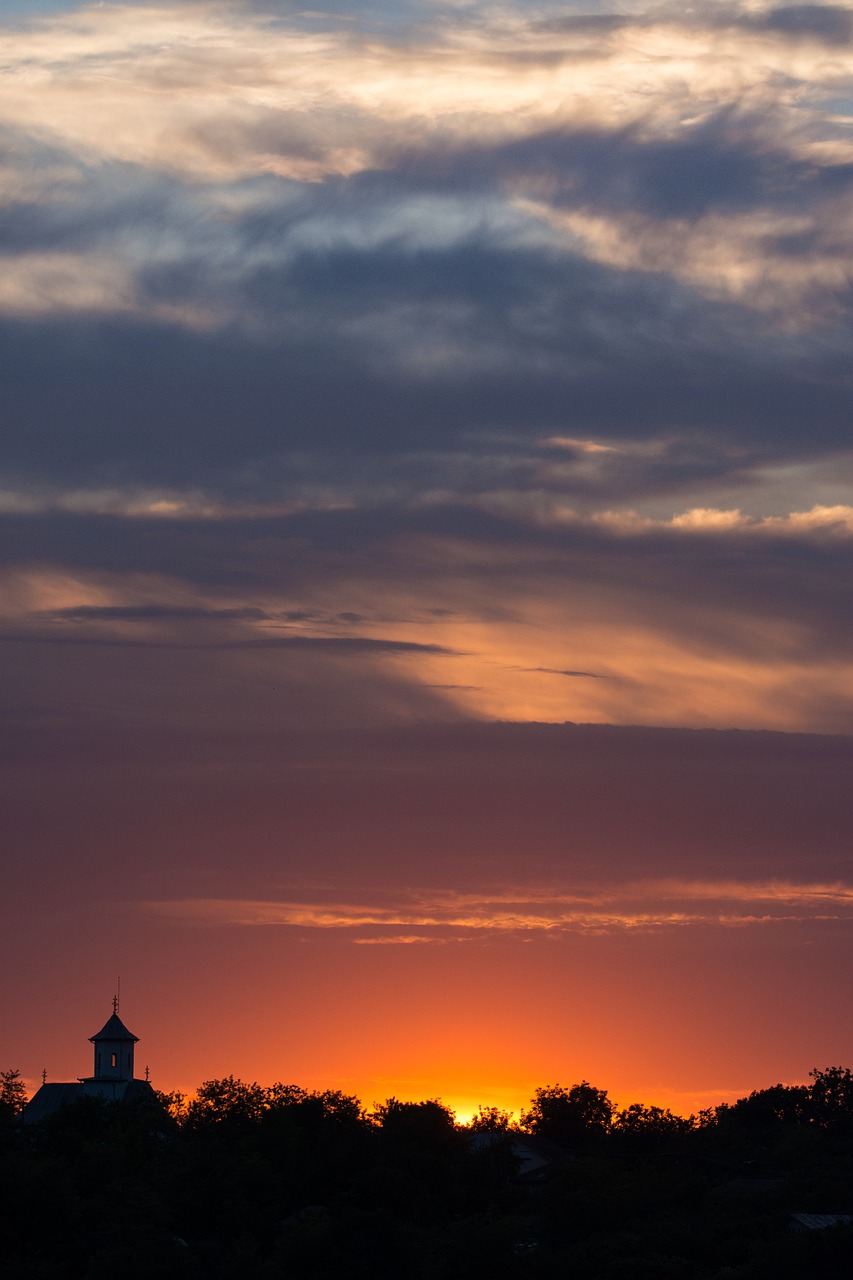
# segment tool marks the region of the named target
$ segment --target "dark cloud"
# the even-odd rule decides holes
[[[849,445],[849,331],[853,297],[838,272],[813,286],[822,321],[802,327],[789,310],[724,299],[726,291],[690,282],[690,243],[655,271],[595,260],[588,246],[552,235],[513,200],[531,196],[553,215],[579,211],[651,227],[773,212],[779,223],[796,214],[798,229],[762,232],[755,244],[796,266],[813,255],[845,259],[845,233],[831,202],[847,199],[853,166],[809,157],[767,113],[733,102],[673,129],[656,129],[650,116],[610,128],[570,123],[507,142],[508,132],[424,134],[421,140],[355,114],[338,137],[321,108],[290,133],[287,112],[238,112],[207,148],[317,160],[333,135],[343,148],[357,135],[376,167],[302,183],[261,174],[186,182],[138,164],[97,164],[9,130],[6,159],[32,158],[35,177],[68,171],[45,191],[8,204],[9,258],[54,253],[85,276],[99,255],[128,267],[124,314],[55,312],[7,317],[0,326],[6,420],[3,482],[23,503],[133,511],[135,517],[48,514],[9,519],[4,564],[168,577],[178,603],[73,604],[55,616],[68,640],[130,645],[130,635],[108,635],[110,624],[140,624],[134,643],[374,654],[408,652],[407,642],[349,636],[371,615],[351,582],[371,582],[399,595],[410,585],[435,622],[458,614],[459,599],[440,588],[467,575],[484,589],[471,595],[473,612],[515,615],[523,574],[546,596],[582,591],[590,579],[609,584],[633,616],[701,648],[750,655],[761,646],[809,650],[819,662],[836,654],[849,619],[847,543],[742,530],[734,535],[655,527],[627,535],[574,522],[555,528],[548,512],[561,502],[586,512],[628,505],[713,505],[718,495],[760,492],[765,471],[829,458]],[[802,7],[742,18],[798,33],[841,31],[840,11]],[[805,640],[765,640],[744,626],[727,633],[726,612],[790,624],[794,588]],[[627,18],[559,15],[554,32],[617,33]],[[260,622],[308,622],[331,637],[248,634]],[[534,662],[518,670],[594,676],[599,672]],[[466,567],[449,573],[451,540],[466,544]],[[261,587],[286,594],[279,609],[257,606]],[[164,504],[184,509],[166,522],[138,514]],[[491,562],[488,550],[516,554],[513,565]],[[412,654],[447,650],[411,641]],[[607,441],[607,451],[587,452],[588,439]]]
[[[791,4],[754,12],[737,5],[726,5],[717,11],[709,6],[701,6],[680,19],[687,30],[696,30],[740,28],[759,33],[766,32],[789,37],[793,40],[806,39],[818,40],[832,46],[846,46],[853,37],[853,16],[846,6],[828,4]],[[603,13],[595,15],[573,15],[540,19],[531,24],[532,30],[557,34],[606,34],[627,27],[654,28],[655,14],[636,13],[629,16]]]
[[[388,170],[300,185],[264,177],[234,183],[239,211],[219,216],[215,184],[194,186],[115,162],[85,171],[86,183],[60,183],[53,199],[11,204],[4,219],[8,253],[127,251],[139,316],[7,319],[0,327],[8,429],[4,466],[6,477],[76,485],[198,485],[209,493],[262,497],[320,494],[364,499],[368,486],[410,498],[436,488],[553,488],[612,501],[705,488],[728,479],[748,482],[755,465],[819,455],[846,443],[848,432],[847,352],[852,299],[841,277],[812,291],[829,318],[806,335],[748,305],[711,299],[670,274],[611,267],[549,246],[511,243],[485,218],[461,235],[434,217],[433,241],[391,227],[424,197],[463,202],[531,192],[556,209],[581,209],[660,220],[772,209],[810,219],[808,228],[764,236],[764,248],[792,261],[817,253],[847,260],[844,230],[821,209],[850,190],[853,166],[812,161],[787,151],[764,117],[727,108],[664,139],[642,128],[554,130],[511,143],[406,145],[387,159]],[[497,431],[521,441],[558,432],[666,442],[654,458],[609,459],[594,477],[534,474],[529,452],[517,445],[495,452],[484,439]],[[211,314],[209,327],[152,318],[162,309]],[[59,163],[62,153],[32,148],[38,163]],[[363,234],[384,217],[387,235]]]
[[[847,46],[853,39],[853,15],[848,7],[835,5],[794,4],[789,6],[772,8],[764,13],[750,14],[740,19],[741,24],[754,30],[772,32],[796,38],[807,38],[818,39],[832,46]]]
[[[135,606],[78,606],[50,611],[50,616],[57,619],[94,622],[103,621],[218,621],[259,621],[267,619],[271,616],[258,608],[248,606],[229,609],[207,609],[196,606],[184,606],[164,604],[147,604]]]
[[[92,646],[112,648],[181,649],[226,651],[231,650],[291,650],[333,655],[422,654],[451,654],[452,650],[436,644],[354,636],[339,636],[331,637],[298,635],[276,636],[260,636],[218,641],[214,640],[148,639],[93,633],[86,634],[65,630],[48,632],[23,630],[0,635],[0,643],[13,644],[43,644],[61,646]]]
[[[632,24],[636,20],[617,14],[571,14],[564,16],[543,18],[530,23],[531,29],[537,32],[560,34],[604,34]]]
[[[253,337],[236,329],[200,334],[153,323],[60,321],[0,326],[0,349],[7,370],[5,475],[74,484],[197,484],[207,490],[268,496],[312,482],[312,465],[337,480],[348,474],[352,457],[416,455],[429,485],[430,453],[470,444],[476,433],[498,430],[524,435],[578,434],[640,439],[664,435],[680,437],[645,482],[669,487],[742,469],[744,460],[809,456],[848,441],[848,390],[832,333],[804,342],[793,334],[773,333],[746,310],[730,304],[708,304],[661,277],[612,270],[575,259],[470,246],[443,253],[341,253],[305,257],[278,283],[270,272],[252,305],[288,313],[286,335]],[[429,377],[418,370],[419,345],[428,340],[469,359],[429,364]],[[395,310],[413,296],[419,299],[409,326],[393,325]],[[727,454],[726,442],[738,441],[740,456]]]
[[[213,602],[204,607],[74,607],[49,628],[22,624],[13,634],[67,646],[77,642],[201,649],[312,654],[318,661],[444,654],[471,644],[437,643],[422,629],[415,642],[358,636],[340,615],[367,611],[347,609],[354,583],[384,602],[405,600],[404,614],[420,627],[524,617],[532,600],[571,601],[592,620],[618,608],[626,626],[644,627],[698,655],[726,655],[726,661],[785,661],[816,674],[826,665],[846,661],[853,618],[853,543],[849,535],[793,526],[774,531],[762,526],[700,530],[680,526],[618,527],[582,521],[548,525],[468,507],[434,505],[429,507],[305,512],[279,518],[179,520],[46,516],[7,517],[1,523],[7,570],[35,563],[74,575],[167,574],[174,590]],[[263,610],[265,616],[310,623],[320,636],[260,633],[250,628],[258,613],[252,598],[273,593],[302,607]],[[516,663],[518,668],[611,677],[633,673],[614,653],[609,669],[547,662]],[[123,622],[159,627],[154,635],[117,635],[105,628]],[[843,696],[828,724],[847,714]],[[589,600],[590,583],[595,585],[597,604]],[[234,606],[235,592],[247,603]]]
[[[651,135],[644,122],[617,129],[573,129],[566,126],[516,141],[447,151],[439,147],[405,153],[398,161],[398,173],[424,189],[473,191],[498,184],[537,194],[561,206],[644,213],[653,217],[696,218],[712,211],[734,212],[764,207],[806,209],[820,196],[851,189],[853,167],[848,163],[817,163],[788,148],[763,115],[728,106],[680,129],[674,138]],[[368,175],[358,181],[394,191],[401,177]]]
[[[440,689],[451,690],[481,691],[484,686],[470,685],[448,684],[442,684],[432,682],[427,687]]]
[[[531,672],[537,672],[545,674],[557,675],[574,678],[582,678],[599,679],[603,677],[598,673],[580,670],[562,669],[542,667],[532,667],[530,668],[517,668],[520,670]]]
[[[520,141],[448,154],[430,151],[412,154],[407,164],[414,176],[430,177],[440,188],[461,186],[463,190],[498,182],[510,183],[568,206],[641,210],[658,215],[693,216],[716,204],[747,206],[754,203],[763,186],[761,170],[767,167],[759,148],[750,148],[745,138],[735,148],[724,146],[719,124],[730,125],[727,121],[702,122],[677,140],[645,139],[640,129],[571,131],[559,129]]]

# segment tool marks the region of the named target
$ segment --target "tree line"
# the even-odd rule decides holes
[[[603,1090],[584,1080],[569,1087],[558,1084],[537,1087],[530,1103],[515,1123],[511,1112],[483,1104],[467,1125],[457,1126],[454,1112],[437,1098],[419,1102],[401,1102],[394,1097],[368,1111],[357,1097],[335,1090],[309,1091],[297,1085],[278,1082],[265,1086],[231,1076],[205,1081],[192,1097],[180,1092],[154,1092],[160,1103],[177,1126],[193,1129],[215,1124],[256,1123],[272,1113],[288,1111],[329,1121],[356,1123],[383,1128],[405,1116],[431,1114],[435,1123],[480,1132],[525,1133],[542,1136],[571,1148],[609,1138],[620,1144],[638,1142],[663,1146],[694,1133],[735,1126],[764,1127],[777,1123],[821,1128],[850,1126],[853,1122],[853,1071],[839,1066],[812,1070],[809,1084],[775,1085],[684,1118],[658,1106],[635,1103],[620,1109]],[[0,1115],[8,1122],[23,1113],[29,1095],[18,1070],[0,1071]]]
[[[853,1073],[846,1067],[813,1070],[807,1085],[774,1085],[688,1118],[638,1103],[621,1108],[590,1082],[539,1087],[517,1121],[502,1109],[484,1105],[466,1126],[438,1098],[415,1102],[391,1098],[369,1109],[345,1092],[277,1083],[266,1087],[231,1076],[205,1081],[192,1097],[164,1093],[149,1107],[84,1098],[34,1126],[19,1122],[26,1093],[17,1071],[0,1072],[0,1197],[6,1222],[0,1235],[0,1271],[6,1280],[138,1280],[229,1280],[250,1275],[256,1280],[446,1280],[475,1276],[592,1280],[844,1280],[853,1272],[853,1239],[847,1227],[795,1237],[788,1230],[792,1212],[853,1215]],[[539,1178],[526,1177],[518,1143],[524,1138],[548,1155]]]

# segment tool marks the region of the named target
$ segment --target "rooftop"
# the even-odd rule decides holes
[[[138,1038],[127,1029],[115,1011],[114,1011],[100,1032],[89,1038],[91,1042],[104,1041],[123,1041],[138,1042]]]

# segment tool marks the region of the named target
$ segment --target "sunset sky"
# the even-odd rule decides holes
[[[588,1079],[620,1102],[651,1101],[684,1113],[853,1059],[853,785],[853,6],[806,4],[397,0],[310,6],[264,1],[66,4],[58,0],[0,0],[0,694],[3,710],[2,1068],[19,1067],[30,1084],[83,1076],[121,974],[122,1014],[157,1087],[188,1089],[221,1074],[346,1090],[364,1099],[441,1097],[466,1116],[480,1102],[519,1110],[537,1085]]]

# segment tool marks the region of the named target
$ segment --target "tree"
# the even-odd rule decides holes
[[[363,1108],[359,1099],[353,1095],[348,1095],[339,1090],[330,1089],[314,1093],[311,1097],[316,1098],[322,1106],[322,1115],[324,1120],[341,1124],[352,1124],[363,1121]]]
[[[804,1086],[791,1086],[777,1084],[761,1090],[754,1091],[747,1097],[739,1099],[731,1104],[721,1104],[717,1109],[717,1123],[738,1125],[751,1129],[767,1129],[779,1124],[800,1125],[807,1121],[810,1106],[808,1088]]]
[[[178,1124],[182,1124],[186,1119],[189,1105],[187,1095],[178,1090],[170,1091],[162,1091],[154,1089],[155,1095],[166,1113]]]
[[[568,1088],[557,1084],[537,1088],[529,1110],[521,1115],[521,1127],[534,1134],[550,1138],[554,1141],[569,1146],[587,1143],[603,1136],[611,1127],[614,1105],[605,1092],[583,1081]]]
[[[812,1122],[823,1127],[831,1127],[836,1128],[853,1126],[853,1073],[850,1069],[838,1066],[822,1069],[815,1069],[809,1074],[813,1082],[808,1088],[810,1113]]]
[[[501,1133],[506,1133],[512,1128],[512,1113],[501,1109],[495,1106],[485,1106],[481,1104],[478,1108],[477,1114],[472,1117],[467,1127],[471,1132],[478,1133],[484,1132]]]
[[[8,1117],[14,1118],[21,1114],[28,1100],[26,1087],[17,1068],[0,1072],[0,1111]]]
[[[455,1113],[436,1098],[419,1102],[404,1102],[392,1097],[383,1104],[375,1105],[372,1115],[373,1122],[386,1134],[415,1142],[440,1142],[448,1136],[456,1133]]]
[[[204,1081],[186,1108],[186,1122],[192,1127],[211,1124],[243,1124],[258,1121],[266,1108],[266,1091],[256,1081],[250,1084],[232,1076]]]
[[[302,1104],[308,1096],[307,1090],[298,1085],[275,1082],[266,1089],[266,1106],[271,1110],[275,1109],[293,1107]]]
[[[674,1141],[693,1131],[695,1123],[692,1117],[688,1119],[675,1115],[667,1109],[635,1103],[617,1113],[614,1119],[611,1132],[625,1149],[641,1151],[655,1150],[668,1146]]]

